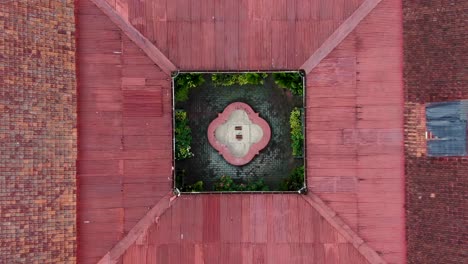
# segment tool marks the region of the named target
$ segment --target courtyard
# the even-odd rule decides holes
[[[196,191],[297,191],[304,186],[303,166],[304,160],[302,152],[303,142],[300,142],[300,150],[293,153],[291,129],[291,114],[295,112],[300,113],[301,135],[303,127],[302,122],[303,97],[302,92],[303,79],[299,72],[291,72],[282,74],[264,73],[247,73],[246,79],[236,80],[241,74],[206,73],[195,75],[188,73],[183,73],[175,77],[175,108],[176,116],[181,113],[185,113],[191,133],[190,154],[179,160],[176,154],[175,168],[176,176],[176,186],[181,192]],[[210,143],[207,136],[207,130],[211,122],[230,104],[236,102],[241,102],[248,105],[266,121],[271,129],[271,137],[266,147],[248,163],[241,166],[230,164]],[[289,188],[287,182],[291,175],[302,168],[300,187],[295,185]],[[281,82],[281,76],[294,76],[298,85],[298,92],[284,87],[291,86],[292,81]],[[183,84],[190,81],[177,81],[187,79],[194,75],[190,90],[181,92]],[[176,150],[183,140],[178,140],[176,135]],[[176,132],[178,126],[176,117]]]

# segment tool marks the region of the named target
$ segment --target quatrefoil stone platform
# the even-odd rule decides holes
[[[241,102],[234,102],[227,106],[222,113],[218,114],[218,117],[211,122],[208,128],[208,139],[210,143],[224,158],[229,163],[238,166],[244,165],[250,162],[255,156],[259,154],[259,151],[266,147],[271,137],[271,129],[267,122],[256,113],[253,110],[249,105]]]

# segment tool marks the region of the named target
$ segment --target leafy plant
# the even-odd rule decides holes
[[[278,86],[282,88],[289,89],[293,95],[303,95],[303,79],[300,73],[298,72],[280,72],[278,73],[273,73],[273,77],[275,82]]]
[[[175,172],[175,178],[176,188],[177,188],[182,191],[184,191],[185,187],[185,185],[184,181],[186,177],[186,170],[184,169],[177,168]]]
[[[214,189],[217,191],[235,191],[236,189],[236,185],[231,177],[227,176],[221,176],[218,180],[214,185]]]
[[[246,182],[248,183],[241,183],[237,185],[237,190],[240,191],[268,191],[269,189],[267,185],[265,185],[264,181],[265,180],[261,178],[257,180],[250,180]]]
[[[202,192],[204,189],[204,185],[203,181],[198,181],[194,183],[195,184],[185,186],[183,190],[185,192]]]
[[[297,191],[301,189],[304,185],[304,166],[300,166],[300,167],[295,168],[291,173],[280,185],[280,190],[283,191]]]
[[[235,74],[224,74],[220,73],[222,74],[212,74],[211,79],[212,77],[212,81],[215,86],[231,86],[236,84],[237,82],[237,75]]]
[[[296,107],[292,111],[290,117],[291,140],[292,141],[291,145],[292,149],[292,155],[297,157],[298,156],[303,156],[303,147],[304,139],[302,123],[302,118],[301,116],[302,114],[300,109]]]
[[[229,176],[221,176],[218,180],[214,185],[215,190],[218,191],[268,191],[269,189],[267,185],[266,186],[263,179],[253,180],[249,180],[246,182],[235,183],[233,179]]]
[[[265,73],[244,73],[238,75],[238,79],[237,80],[239,85],[249,85],[247,84],[254,85],[263,85],[264,81],[264,79],[269,75]]]
[[[202,192],[204,189],[204,184],[202,180],[198,181],[191,185],[185,184],[185,179],[188,179],[187,174],[185,169],[180,169],[180,168],[176,170],[175,179],[176,183],[176,187],[182,192]]]
[[[205,82],[205,79],[204,79],[202,74],[188,73],[183,73],[178,75],[175,79],[175,101],[178,102],[183,102],[189,99],[189,93],[191,89],[196,87],[199,86]]]
[[[180,160],[192,157],[194,155],[191,151],[191,143],[192,139],[191,132],[188,121],[187,114],[184,110],[177,110],[175,113],[175,159]]]
[[[221,73],[219,74],[212,74],[212,80],[214,85],[217,86],[231,86],[236,84],[241,85],[261,85],[264,83],[264,79],[269,75],[265,73],[245,73],[233,74]]]

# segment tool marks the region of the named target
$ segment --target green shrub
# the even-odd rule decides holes
[[[185,169],[183,169],[177,168],[175,172],[175,178],[176,188],[177,188],[182,191],[184,190],[185,186],[184,182],[186,178],[186,173]]]
[[[241,183],[237,185],[237,190],[240,191],[268,191],[269,189],[267,185],[265,185],[264,180],[265,179],[261,178],[257,180],[250,180],[245,183]]]
[[[246,182],[240,182],[239,184],[235,183],[233,179],[231,177],[227,176],[221,176],[218,180],[214,185],[215,191],[267,191],[269,190],[268,186],[266,186],[263,179],[253,180],[249,180]]]
[[[192,139],[191,132],[188,121],[187,114],[186,112],[178,109],[175,113],[175,159],[180,160],[194,156],[191,150],[191,143]]]
[[[189,185],[185,184],[185,180],[188,178],[187,173],[185,169],[179,169],[176,169],[176,175],[175,173],[176,183],[176,187],[182,192],[202,192],[204,189],[204,184],[202,180],[198,181],[193,184]]]
[[[215,86],[231,86],[236,84],[237,82],[237,74],[226,74],[220,73],[222,74],[212,74],[211,79],[212,77],[212,81]]]
[[[204,189],[204,185],[203,181],[197,181],[197,182],[191,185],[188,185],[184,187],[183,191],[186,192],[202,192]]]
[[[205,79],[204,79],[202,74],[186,73],[180,73],[175,79],[175,101],[178,102],[183,102],[187,100],[188,100],[189,96],[190,89],[197,87],[204,83]]]
[[[289,89],[293,95],[303,95],[303,79],[300,73],[298,72],[280,72],[278,73],[273,73],[273,77],[275,82],[278,86],[282,88]]]
[[[261,85],[264,83],[264,79],[269,75],[265,73],[245,73],[233,74],[221,73],[219,74],[212,74],[212,81],[215,86],[222,86],[243,85]]]
[[[236,191],[236,185],[231,177],[227,176],[221,176],[218,180],[214,185],[214,189],[217,191]]]
[[[263,85],[264,83],[264,79],[269,75],[265,73],[244,73],[238,75],[238,84],[241,85]]]
[[[280,190],[283,191],[297,191],[304,187],[304,166],[300,166],[300,167],[295,168],[287,178],[283,180],[283,181],[280,185]]]
[[[292,150],[292,155],[297,157],[298,155],[299,157],[303,156],[303,147],[304,139],[301,112],[300,108],[295,107],[291,113],[290,118],[291,139],[292,145],[291,144]]]

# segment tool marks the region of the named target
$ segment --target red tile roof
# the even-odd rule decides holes
[[[78,120],[79,137],[78,174],[78,256],[80,263],[95,263],[109,250],[170,190],[172,185],[171,172],[171,83],[170,76],[164,73],[116,26],[90,2],[80,0],[78,10],[78,81],[79,85]]]
[[[76,262],[76,169],[75,164],[77,152],[76,131],[76,106],[75,41],[74,6],[73,1],[52,0],[48,1],[9,1],[1,0],[0,5],[0,263],[69,263]]]
[[[178,68],[186,70],[203,70],[298,69],[312,54],[362,2],[362,0],[352,0],[348,1],[340,0],[331,1],[317,0],[296,0],[292,1],[282,0],[269,1],[247,0],[237,1],[215,0],[207,0],[194,2],[189,0],[180,0],[176,1],[164,0],[138,1],[127,0],[123,1],[108,1],[122,17],[137,29],[150,41],[164,53]]]
[[[228,195],[191,195],[178,197],[174,204],[149,228],[147,232],[130,247],[122,257],[123,263],[233,263],[321,263],[325,264],[344,263],[362,264],[368,263],[365,258],[312,207],[299,195],[294,194],[286,195]]]
[[[373,248],[383,253],[384,259],[391,263],[405,263],[405,245],[404,178],[403,125],[402,26],[402,10],[400,1],[382,1],[355,29],[352,33],[331,52],[307,77],[308,177],[309,188],[326,202]]]
[[[207,195],[182,197],[150,226],[147,234],[135,237],[135,244],[126,251],[123,257],[123,263],[141,263],[138,258],[165,263],[194,262],[200,260],[240,263],[240,259],[283,263],[282,258],[304,264],[311,258],[328,263],[344,263],[349,258],[365,262],[363,256],[376,263],[381,261],[372,248],[378,250],[388,262],[403,263],[405,258],[403,197],[402,83],[401,14],[400,1],[385,0],[307,76],[308,186],[339,215],[326,220],[299,195]],[[117,244],[171,188],[171,94],[170,79],[132,41],[89,1],[80,1],[78,5],[79,116],[78,211],[78,256],[81,263],[95,263]],[[244,1],[230,7],[233,1],[204,1],[200,10],[188,0],[155,2],[120,1],[115,9],[167,56],[178,67],[183,70],[298,69],[345,18],[355,10],[361,1],[275,1],[266,9],[262,1]],[[351,244],[336,232],[340,219],[370,246],[358,254],[359,245]]]

